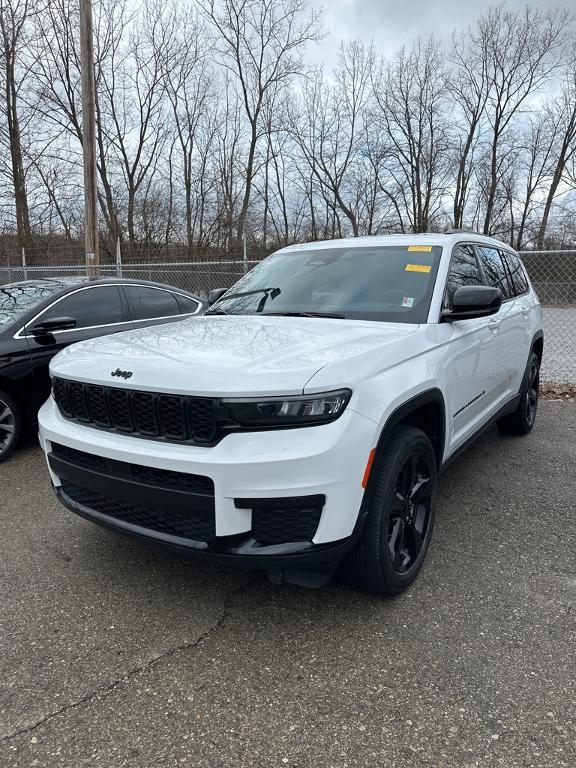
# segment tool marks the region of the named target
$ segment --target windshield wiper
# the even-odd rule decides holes
[[[267,296],[269,295],[273,299],[282,292],[279,287],[264,287],[256,289],[242,292],[229,293],[223,296],[218,300],[227,300],[240,297],[249,296],[256,294],[263,293]]]
[[[333,318],[337,319],[346,319],[346,316],[342,314],[334,313],[298,311],[287,311],[285,312],[272,312],[258,313],[267,316],[305,317]]]
[[[281,293],[281,289],[278,287],[264,287],[248,291],[225,294],[217,302],[219,308],[212,312],[210,311],[204,314],[218,314],[221,309],[221,314],[237,314],[228,312],[220,307],[220,302],[226,301],[230,299],[241,298],[258,294],[263,294],[256,309],[256,312],[260,313],[269,298],[273,300]]]

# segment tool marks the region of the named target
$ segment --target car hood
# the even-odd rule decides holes
[[[303,318],[248,315],[242,316],[216,316],[203,317],[96,338],[75,344],[59,353],[50,365],[51,374],[82,381],[153,391],[214,395],[246,395],[268,393],[298,394],[302,392],[309,379],[323,367],[333,365],[341,367],[343,363],[373,358],[373,353],[393,345],[406,349],[406,339],[415,333],[419,326],[324,318]],[[118,370],[132,373],[129,379],[111,375]]]

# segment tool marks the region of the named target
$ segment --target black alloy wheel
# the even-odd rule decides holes
[[[399,473],[390,504],[388,544],[394,570],[402,574],[406,574],[417,561],[422,549],[430,522],[433,505],[432,493],[433,489],[431,471],[426,453],[415,451],[409,455]]]

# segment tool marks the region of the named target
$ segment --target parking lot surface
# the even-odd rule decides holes
[[[60,507],[52,495],[39,449],[31,443],[0,468],[0,766],[132,767],[197,766],[395,767],[489,768],[496,767],[575,768],[576,755],[576,406],[570,404],[542,402],[537,427],[528,438],[502,438],[491,430],[443,475],[434,540],[423,573],[409,592],[389,602],[336,582],[319,591],[269,585],[264,575],[209,567],[122,537],[88,523]]]

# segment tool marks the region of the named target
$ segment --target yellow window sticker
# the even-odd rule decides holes
[[[430,273],[431,269],[431,265],[421,264],[414,264],[408,263],[405,268],[405,271],[410,272]]]
[[[412,246],[408,246],[408,251],[411,252],[431,252],[432,250],[432,246],[428,245],[410,245]]]

